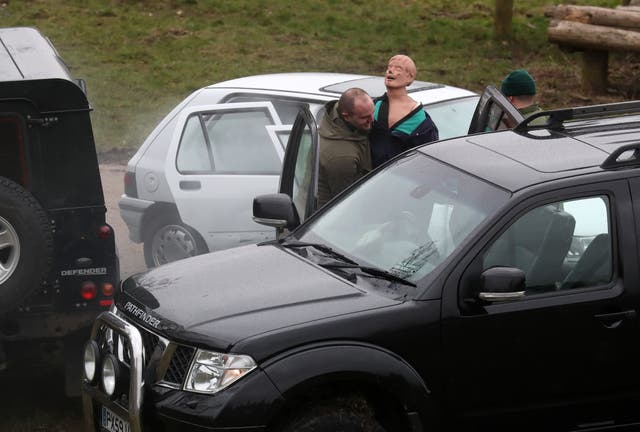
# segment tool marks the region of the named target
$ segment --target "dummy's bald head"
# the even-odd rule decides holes
[[[410,57],[406,55],[399,54],[395,55],[389,59],[389,64],[395,63],[401,65],[405,70],[412,78],[412,83],[415,78],[417,74],[417,69],[414,62]]]

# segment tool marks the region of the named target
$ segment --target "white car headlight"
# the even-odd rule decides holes
[[[202,350],[198,349],[195,356],[185,383],[185,390],[201,393],[214,393],[226,387],[248,373],[256,367],[254,360],[250,356],[243,355],[225,354]]]

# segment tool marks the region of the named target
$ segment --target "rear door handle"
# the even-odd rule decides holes
[[[179,186],[181,190],[197,190],[201,189],[201,185],[200,181],[179,181]]]
[[[637,318],[637,314],[636,310],[630,310],[619,312],[603,314],[596,314],[595,318],[599,320],[605,327],[609,329],[613,329],[617,328],[621,325],[623,321],[628,320],[634,320]]]

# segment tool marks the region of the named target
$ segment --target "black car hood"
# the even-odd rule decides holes
[[[394,305],[400,302],[373,292],[368,292],[294,254],[270,245],[252,245],[181,260],[131,277],[124,282],[122,295],[118,302],[118,310],[138,322],[177,341],[218,349],[228,349],[240,341],[263,333],[346,314]]]

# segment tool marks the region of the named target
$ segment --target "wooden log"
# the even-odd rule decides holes
[[[625,9],[612,9],[600,7],[586,6],[560,5],[549,8],[545,11],[545,15],[552,17],[557,20],[564,20],[596,25],[626,28],[631,28],[640,29],[640,15],[636,13],[631,13]]]
[[[640,13],[640,6],[618,6],[617,5],[616,10],[620,10],[629,13]]]
[[[548,28],[548,39],[550,42],[590,50],[603,51],[614,50],[623,51],[640,52],[640,33],[632,31],[613,28],[609,27],[586,24],[570,21],[563,20],[559,21],[552,21]]]

